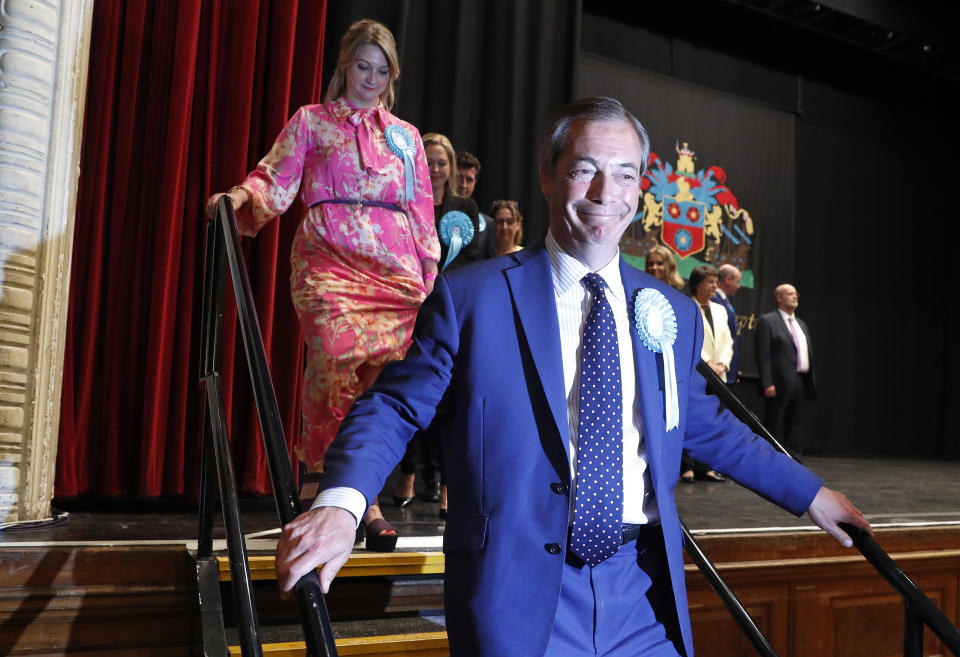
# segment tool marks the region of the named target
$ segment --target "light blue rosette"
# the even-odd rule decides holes
[[[445,270],[457,256],[463,247],[467,246],[473,240],[474,230],[472,222],[469,216],[463,212],[454,210],[443,215],[439,223],[438,234],[440,239],[448,248],[447,257],[440,271]]]
[[[636,293],[634,304],[635,327],[644,345],[654,353],[662,353],[664,368],[665,412],[666,431],[679,426],[679,407],[674,355],[672,349],[677,337],[677,321],[673,308],[662,293],[652,288],[643,288]]]
[[[386,128],[385,135],[388,145],[393,152],[404,161],[405,192],[404,199],[408,202],[414,198],[415,180],[414,159],[417,149],[412,136],[401,125],[393,124]]]

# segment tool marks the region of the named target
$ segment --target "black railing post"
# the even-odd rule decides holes
[[[214,373],[206,377],[205,386],[207,393],[208,415],[221,493],[221,503],[230,558],[231,580],[237,612],[242,657],[263,657],[262,649],[245,540],[241,528],[235,478],[230,453],[219,375]]]
[[[717,593],[738,624],[753,644],[759,654],[765,657],[779,657],[777,653],[766,637],[753,621],[749,614],[735,594],[722,578],[712,563],[695,540],[685,524],[681,520],[681,526],[687,552],[711,586]]]
[[[922,620],[913,614],[910,603],[906,601],[904,603],[905,616],[904,647],[904,657],[923,657],[924,625]]]
[[[283,527],[300,514],[299,498],[287,449],[276,396],[271,380],[251,287],[245,264],[241,256],[240,238],[233,209],[226,194],[217,203],[217,219],[224,238],[226,254],[237,305],[238,317],[266,454],[280,522]],[[336,657],[337,653],[327,610],[316,569],[301,577],[295,586],[308,653],[315,657]]]
[[[225,293],[224,247],[219,223],[209,220],[204,224],[205,240],[205,252],[203,264],[202,300],[200,338],[199,380],[201,388],[205,386],[206,377],[213,373],[219,374],[222,360],[222,340]],[[212,555],[212,541],[216,492],[216,464],[212,449],[211,423],[204,421],[202,430],[201,473],[199,519],[198,558],[204,558]],[[201,417],[206,418],[210,410],[204,393]]]

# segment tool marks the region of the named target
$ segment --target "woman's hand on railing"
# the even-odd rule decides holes
[[[823,486],[821,487],[807,511],[812,521],[837,540],[845,547],[851,547],[853,543],[851,537],[839,527],[838,523],[844,522],[862,529],[872,536],[873,530],[869,523],[858,509],[843,494]]]
[[[230,199],[235,212],[241,209],[250,199],[250,195],[246,188],[239,186],[235,186],[226,193],[217,193],[211,196],[207,201],[205,205],[205,214],[207,219],[212,220],[216,217],[217,203],[221,196],[227,195]]]
[[[290,597],[295,586],[301,577],[322,564],[319,576],[322,590],[326,594],[336,574],[351,554],[355,542],[357,521],[349,511],[338,507],[318,507],[300,515],[284,527],[277,545],[275,564],[281,594],[286,600]]]

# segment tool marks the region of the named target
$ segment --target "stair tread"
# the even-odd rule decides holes
[[[440,632],[445,632],[444,616],[438,611],[436,615],[399,616],[364,620],[340,621],[331,624],[335,640],[369,639],[376,640],[385,636],[395,641],[399,637]],[[298,642],[303,640],[303,632],[300,623],[278,625],[260,625],[261,642],[268,643]],[[239,633],[234,627],[227,630],[227,641],[232,645],[239,644]]]
[[[442,552],[412,551],[408,552],[377,553],[362,551],[355,551],[337,574],[339,578],[393,575],[441,575],[444,571],[444,556]],[[275,580],[274,563],[275,559],[273,554],[261,554],[248,557],[252,580]],[[225,556],[218,556],[220,581],[229,581],[231,577],[229,559]]]

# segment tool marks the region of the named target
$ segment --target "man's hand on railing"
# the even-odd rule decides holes
[[[843,494],[825,487],[821,487],[807,511],[811,520],[838,541],[845,547],[851,547],[853,543],[851,537],[838,526],[841,521],[862,529],[872,536],[873,530],[869,523],[860,512]]]
[[[350,512],[338,507],[319,507],[300,515],[283,528],[277,547],[275,563],[279,586],[284,599],[288,599],[300,578],[323,563],[319,576],[322,590],[326,594],[335,575],[350,556],[356,538],[356,520]]]

